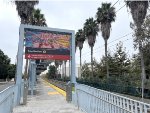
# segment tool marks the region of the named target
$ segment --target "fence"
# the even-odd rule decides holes
[[[132,96],[141,97],[142,93],[142,88],[133,86],[126,86],[123,84],[116,85],[116,82],[105,83],[93,81],[93,82],[86,80],[77,79],[77,81],[78,83],[87,85],[93,87],[104,90],[108,91],[113,92],[124,94],[130,95]],[[49,80],[55,84],[53,85],[55,85],[64,90],[65,90],[64,84],[66,84],[69,80],[69,78],[65,79],[58,78],[56,79],[51,79]],[[144,89],[144,98],[150,99],[150,89]],[[62,84],[61,86],[58,84]]]
[[[13,109],[13,107],[17,104],[16,100],[17,96],[16,98],[17,88],[19,88],[15,85],[11,85],[13,86],[10,86],[4,90],[0,92],[0,113],[11,113]]]
[[[137,101],[124,97],[120,96],[110,92],[94,88],[86,85],[78,84],[76,85],[76,89],[77,103],[78,107],[87,113],[150,113],[150,104],[148,104],[141,102]]]
[[[82,84],[89,85],[89,86],[104,90],[111,91],[109,92],[114,92],[118,93],[125,94],[133,96],[141,97],[142,93],[142,89],[140,88],[133,87],[129,86],[125,86],[120,84],[121,85],[116,85],[116,82],[115,84],[109,83],[91,82],[90,81],[78,80],[77,82]],[[145,89],[144,92],[144,98],[146,98],[150,99],[150,89]]]

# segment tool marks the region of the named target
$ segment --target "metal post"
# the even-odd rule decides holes
[[[22,73],[23,59],[23,55],[24,45],[24,41],[23,30],[22,25],[20,25],[19,34],[19,42],[18,46],[17,61],[17,67],[16,78],[17,76],[16,80],[16,84],[18,87],[17,100],[17,104],[20,104],[21,94],[21,87],[22,77]]]
[[[69,59],[69,77],[71,81],[71,61]]]
[[[29,61],[29,66],[28,73],[28,77],[29,87],[29,91],[31,88],[31,61]]]
[[[34,60],[33,65],[33,81],[35,87],[36,84],[36,64]]]
[[[36,77],[35,78],[36,74],[36,66],[35,61],[32,60],[31,64],[31,68],[30,81],[31,95],[34,95],[34,89],[35,83],[36,79],[35,81]]]
[[[31,82],[30,80],[31,84],[31,94],[33,97],[33,91],[34,83],[34,79],[33,81],[34,77],[33,79],[34,73],[34,65],[32,61],[31,64],[31,77],[30,75],[31,79],[30,78]]]
[[[32,77],[33,73],[33,64],[31,60],[30,59],[29,66],[29,90],[31,95],[33,95],[33,75]]]
[[[27,59],[26,58],[26,62],[24,76],[24,84],[23,97],[23,105],[25,105],[27,101],[28,89],[28,79],[27,81],[28,73],[27,75],[28,67],[29,62],[28,64],[29,60]]]
[[[76,66],[75,61],[75,36],[74,32],[72,32],[72,36],[71,47],[71,83],[76,83],[76,74],[75,67],[76,67],[75,64]]]

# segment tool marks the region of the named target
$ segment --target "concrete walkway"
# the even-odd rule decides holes
[[[83,113],[83,112],[78,110],[78,108],[73,105],[74,104],[68,103],[66,102],[65,97],[55,90],[48,84],[43,80],[41,79],[40,78],[39,82],[36,87],[36,91],[37,91],[36,95],[32,96],[28,96],[28,98],[27,105],[22,105],[18,106],[13,109],[13,113]]]

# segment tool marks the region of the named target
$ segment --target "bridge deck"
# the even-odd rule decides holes
[[[13,109],[13,113],[83,113],[83,112],[78,110],[78,108],[73,105],[74,104],[68,103],[66,102],[65,97],[52,88],[52,87],[43,80],[39,79],[39,83],[37,84],[36,91],[37,91],[36,95],[32,96],[30,96],[28,95],[27,105],[22,105],[18,106]]]

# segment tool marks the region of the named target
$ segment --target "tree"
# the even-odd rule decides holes
[[[142,40],[143,32],[144,32],[142,28],[142,25],[146,16],[147,11],[148,7],[148,1],[126,1],[127,6],[130,8],[133,20],[136,27],[135,35],[137,39],[136,40],[137,43],[139,47],[139,51],[141,59],[141,63],[142,77],[142,99],[144,95],[144,90],[143,86],[144,87],[145,71],[144,60],[142,46]]]
[[[19,1],[15,0],[16,8],[16,9],[21,20],[21,24],[31,24],[32,25],[33,18],[31,17],[33,17],[32,14],[33,16],[34,6],[39,3],[39,1],[38,0],[32,1]],[[28,59],[26,59],[26,62],[24,76],[25,74],[24,79],[26,80],[28,78],[27,75],[28,61]]]
[[[21,24],[27,24],[31,23],[32,12],[34,11],[34,7],[37,3],[38,4],[39,1],[38,0],[30,1],[21,1],[15,0],[16,8],[16,9],[18,12],[18,14],[21,20]]]
[[[107,73],[106,66],[106,59],[105,61],[106,57],[104,55],[101,59],[100,63],[97,63],[96,68],[100,69],[99,70],[98,75],[99,73],[100,78],[104,78],[105,77]],[[111,55],[109,54],[111,53],[108,53],[107,57],[108,59],[109,65],[111,68],[111,64],[115,63],[114,62],[114,61]],[[112,73],[112,72],[110,69],[111,73]],[[112,61],[113,63],[111,63]]]
[[[16,65],[14,64],[10,64],[8,68],[8,78],[10,79],[15,78],[16,70]]]
[[[77,43],[77,37],[75,37],[75,53],[76,51],[78,46]]]
[[[119,42],[116,47],[116,50],[113,56],[113,58],[114,64],[113,62],[114,66],[111,68],[115,68],[112,70],[114,71],[121,77],[125,76],[129,73],[130,67],[130,63],[131,65],[130,60],[127,56],[127,54],[125,50],[125,48],[123,48],[123,43],[121,42]]]
[[[8,75],[8,71],[10,63],[10,58],[6,55],[4,54],[2,50],[0,50],[0,79],[4,79],[5,80],[6,79]]]
[[[92,75],[93,77],[93,48],[96,40],[96,36],[97,36],[99,30],[98,25],[96,21],[97,20],[92,19],[94,18],[90,18],[85,20],[87,21],[84,23],[84,29],[85,37],[87,38],[89,46],[91,47],[91,63]]]
[[[82,50],[85,39],[84,31],[81,29],[79,29],[75,36],[76,38],[77,46],[79,47],[80,53],[80,69],[82,67],[82,63],[81,58],[82,60],[81,56],[82,54]]]
[[[102,3],[101,7],[98,8],[97,10],[98,10],[96,14],[97,21],[101,27],[102,37],[104,38],[105,44],[105,51],[106,63],[107,73],[107,77],[109,77],[109,70],[107,58],[107,42],[110,36],[111,23],[115,21],[116,14],[115,12],[115,8],[113,7],[111,7],[111,3]]]
[[[34,7],[37,3],[38,5],[38,0],[34,0],[36,1],[15,1],[17,12],[18,10],[18,15],[20,16],[21,20],[21,24],[27,24],[41,26],[47,26],[45,18],[43,14],[41,14],[41,10],[39,9],[34,9]],[[24,76],[25,74],[24,79],[27,79],[27,73],[28,63],[28,59],[26,59],[26,62]]]
[[[41,14],[41,10],[39,9],[34,9],[32,13],[31,22],[29,22],[33,25],[40,26],[47,26],[45,16],[44,18],[44,14]]]
[[[55,60],[54,64],[55,62],[55,65],[56,69],[55,67],[56,70],[56,75],[58,75],[58,73],[59,61],[58,60]]]
[[[66,79],[66,66],[67,60],[64,60],[65,68],[64,75]]]
[[[142,28],[144,32],[142,39],[143,46],[142,44],[143,48],[142,46],[144,60],[145,68],[146,78],[150,78],[150,58],[149,60],[150,56],[150,53],[149,55],[150,51],[150,36],[149,38],[150,34],[150,14],[148,14],[145,19],[144,24],[143,22]]]
[[[49,68],[48,72],[49,78],[55,78],[56,72],[56,67],[52,65],[50,65]]]
[[[90,72],[89,65],[88,63],[84,63],[81,69],[82,71],[81,78],[84,80],[90,80],[91,77],[94,77],[92,76],[90,76]]]

